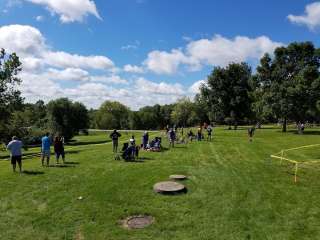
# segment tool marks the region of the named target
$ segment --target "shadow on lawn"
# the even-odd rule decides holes
[[[25,170],[21,172],[24,174],[29,175],[42,175],[45,173],[42,171],[35,171],[29,170]]]
[[[49,165],[50,168],[75,168],[75,165],[60,164],[58,165]]]
[[[111,142],[111,140],[102,140],[98,141],[94,141],[86,142],[82,142],[72,141],[68,142],[67,146],[81,146],[88,145],[103,144]]]
[[[79,165],[80,163],[79,162],[75,162],[69,161],[70,162],[66,162],[63,164],[70,165]]]
[[[305,130],[303,134],[301,134],[301,136],[306,135],[320,135],[320,131],[314,130]],[[300,135],[297,130],[287,130],[288,133],[291,133],[296,135]],[[282,132],[281,130],[280,132]]]

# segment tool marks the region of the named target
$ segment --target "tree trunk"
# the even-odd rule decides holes
[[[287,119],[285,116],[283,123],[282,132],[286,132],[287,130]]]

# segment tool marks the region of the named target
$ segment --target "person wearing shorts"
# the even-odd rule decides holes
[[[47,133],[46,134],[42,139],[41,152],[41,156],[42,166],[44,166],[44,160],[46,157],[46,165],[48,168],[49,164],[50,158],[50,153],[51,141],[49,135],[51,134]]]
[[[13,138],[12,136],[12,140],[7,146],[7,150],[11,151],[10,152],[11,158],[11,163],[13,168],[13,172],[16,172],[16,164],[18,163],[20,174],[22,171],[22,152],[21,150],[23,145],[21,141],[20,142],[16,136],[14,136]]]

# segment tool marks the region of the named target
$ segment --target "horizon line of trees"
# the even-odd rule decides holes
[[[231,63],[225,67],[214,67],[205,84],[200,87],[200,93],[192,100],[188,98],[183,98],[172,104],[141,107],[138,111],[132,111],[126,106],[116,101],[106,101],[96,110],[92,109],[88,110],[82,103],[72,101],[66,98],[53,100],[46,104],[41,100],[33,104],[25,102],[16,86],[22,82],[17,76],[22,69],[22,65],[16,53],[8,54],[2,49],[0,55],[0,141],[6,141],[12,135],[26,135],[30,137],[42,134],[45,130],[57,134],[64,135],[66,139],[70,139],[82,129],[92,128],[105,129],[162,129],[169,125],[174,125],[186,127],[198,125],[205,122],[214,122],[218,124],[226,124],[235,128],[242,124],[267,123],[282,122],[282,131],[286,131],[288,121],[299,122],[320,122],[320,49],[315,48],[312,42],[304,42],[300,43],[294,42],[285,47],[276,48],[273,55],[266,54],[261,58],[254,74],[248,63]]]

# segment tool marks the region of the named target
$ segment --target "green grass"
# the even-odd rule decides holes
[[[299,169],[298,183],[294,185],[291,165],[280,165],[278,160],[271,160],[270,155],[283,149],[312,144],[320,143],[319,138],[320,131],[314,129],[304,135],[290,133],[284,134],[275,128],[257,130],[253,142],[249,144],[245,130],[230,131],[220,128],[215,131],[213,142],[196,142],[185,145],[179,145],[174,149],[158,153],[141,152],[141,156],[147,158],[141,163],[132,163],[120,161],[114,161],[110,143],[104,132],[93,135],[76,137],[67,156],[67,161],[74,163],[65,168],[41,168],[39,158],[25,159],[24,169],[41,174],[13,174],[8,161],[0,161],[0,239],[95,239],[120,240],[124,239],[137,240],[152,239],[156,240],[223,239],[271,239],[320,239],[320,194],[319,187],[320,169]],[[188,194],[173,196],[165,196],[154,193],[151,188],[158,181],[167,180],[169,175],[178,173],[191,176],[185,183],[188,189]],[[130,231],[120,228],[117,221],[130,215],[146,213],[154,216],[156,220],[154,224],[146,229]],[[317,155],[320,148],[314,148],[311,154]],[[121,141],[127,139],[131,136],[124,134]],[[136,134],[139,143],[140,134]],[[80,195],[84,200],[77,200]]]

